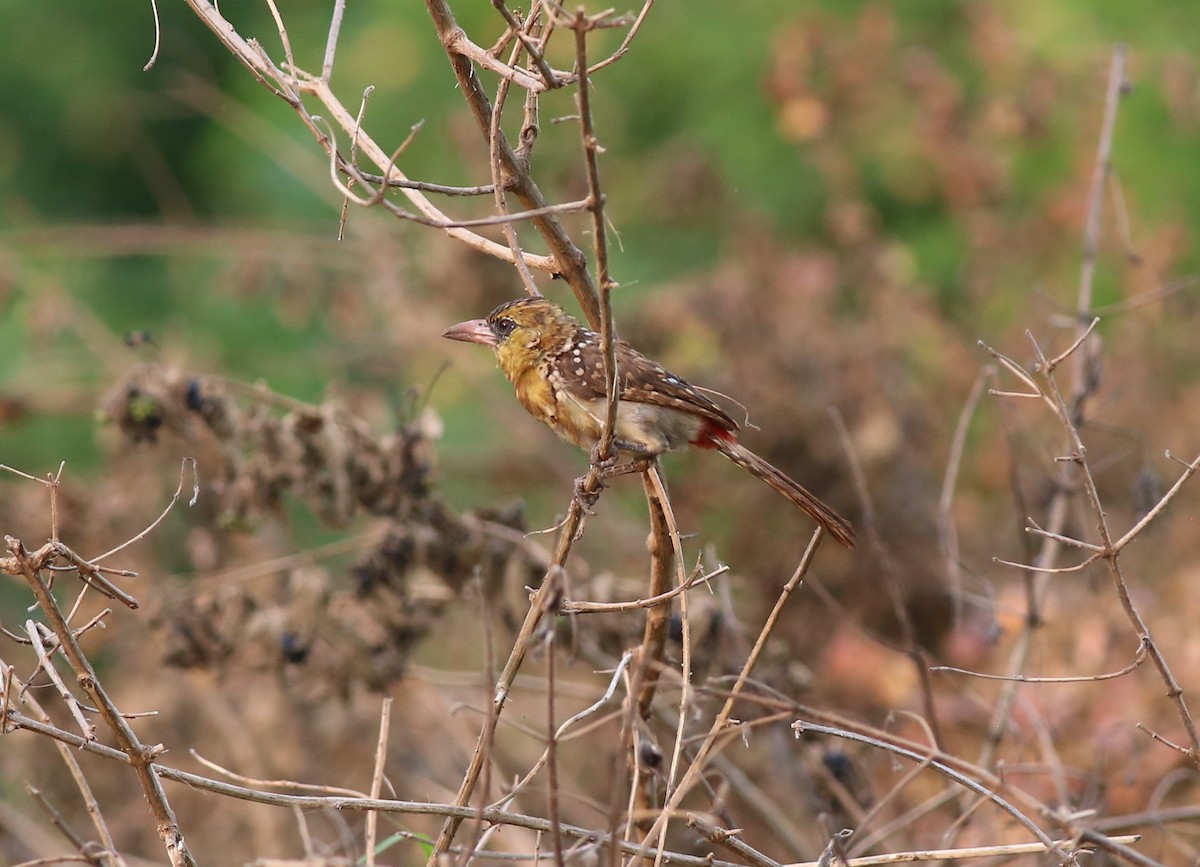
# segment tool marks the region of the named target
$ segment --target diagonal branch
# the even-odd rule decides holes
[[[553,272],[570,285],[591,327],[599,331],[601,320],[597,289],[586,263],[586,257],[571,239],[560,222],[550,217],[531,220],[549,248],[554,265]],[[472,59],[460,52],[462,45],[458,35],[461,31],[446,0],[426,0],[426,4],[450,61],[460,89],[475,120],[486,139],[491,129],[492,107],[472,64]],[[522,161],[518,157],[501,131],[496,138],[495,147],[507,180],[511,181],[511,189],[527,210],[534,210],[546,207],[548,203]]]
[[[134,770],[157,823],[159,836],[165,845],[170,862],[175,867],[194,867],[195,863],[186,845],[175,815],[167,799],[153,764],[158,750],[142,744],[104,689],[39,570],[35,569],[19,540],[8,538],[8,549],[21,566],[22,574],[33,593],[51,628],[59,640],[61,648],[84,690],[92,699]]]

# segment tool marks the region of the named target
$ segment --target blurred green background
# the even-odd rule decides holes
[[[812,662],[814,701],[878,711],[917,705],[909,660],[862,637],[897,634],[879,574],[898,574],[920,646],[971,668],[1000,667],[1023,608],[1021,576],[997,570],[992,557],[1026,559],[1024,521],[1048,502],[1062,431],[1038,406],[985,399],[969,432],[954,505],[971,617],[951,619],[936,511],[956,420],[987,356],[978,340],[1030,362],[1026,328],[1056,352],[1073,337],[1086,209],[1114,44],[1128,44],[1128,84],[1114,131],[1114,182],[1106,189],[1094,304],[1104,314],[1102,384],[1085,437],[1112,520],[1127,527],[1180,471],[1162,452],[1195,455],[1200,416],[1194,275],[1200,272],[1200,4],[1176,1],[1051,0],[879,2],[658,0],[627,57],[593,78],[621,333],[686,377],[744,400],[755,424],[746,441],[865,527],[863,500],[852,484],[847,450],[859,460],[884,548],[820,554],[840,610],[798,605],[781,629],[786,671]],[[341,204],[322,152],[288,107],[257,83],[183,4],[162,3],[162,53],[146,73],[155,33],[149,4],[0,3],[0,462],[40,476],[67,462],[64,510],[77,551],[105,550],[148,525],[178,482],[179,457],[195,448],[183,435],[131,446],[99,418],[106,393],[143,362],[255,383],[302,402],[336,401],[380,434],[432,407],[441,418],[437,488],[457,510],[523,498],[528,527],[552,526],[586,460],[523,414],[486,353],[440,339],[442,329],[520,293],[515,273],[425,228],[351,207],[344,241],[337,240]],[[487,156],[422,3],[350,2],[332,84],[351,111],[373,86],[363,126],[388,150],[425,122],[399,163],[411,178],[446,184],[488,183]],[[732,563],[739,617],[769,606],[809,533],[769,492],[708,455],[671,457],[672,496],[689,551]],[[299,496],[249,534],[208,526],[202,509],[174,515],[120,565],[180,581],[138,585],[154,601],[197,577],[247,567],[364,530],[322,526]],[[1146,677],[1143,694],[1092,692],[1058,716],[1064,761],[1113,774],[1113,809],[1141,809],[1175,756],[1144,762],[1126,740],[1094,744],[1077,733],[1133,730],[1120,714],[1171,727],[1160,684]],[[1133,557],[1150,577],[1148,615],[1195,685],[1196,548],[1187,492]],[[1029,668],[1073,674],[1121,668],[1134,642],[1115,606],[1095,602],[1101,582],[1065,582]],[[606,495],[572,568],[641,582],[645,569],[645,507],[634,481]],[[586,193],[577,125],[572,92],[546,94],[533,175],[552,202]],[[46,496],[28,481],[1,475],[1,528],[31,544],[47,536]],[[113,658],[142,660],[133,689],[202,689],[160,675],[161,630],[109,630]],[[478,663],[476,610],[463,605],[421,651],[441,669]],[[319,69],[331,5],[280,0],[299,66]],[[265,4],[225,0],[222,12],[279,59],[279,39]],[[491,3],[461,0],[454,9],[475,41],[488,46],[503,30]],[[948,696],[970,739],[984,728],[972,685]],[[171,726],[203,728],[182,703],[161,738],[186,746]],[[487,200],[442,202],[455,217],[490,215]],[[237,701],[277,701],[252,674]],[[353,550],[332,561],[333,582],[349,587]],[[24,612],[28,595],[6,584],[4,614]],[[596,33],[592,56],[615,50],[624,32]],[[565,221],[579,246],[589,249],[588,221]],[[274,743],[278,723],[263,710],[261,743]],[[827,408],[840,410],[848,435],[840,441]],[[375,704],[358,721],[374,743]],[[1086,536],[1094,525],[1080,511],[1070,529]],[[569,303],[565,288],[543,280],[543,291]],[[265,776],[303,775],[283,761]],[[174,706],[151,692],[137,706]],[[570,66],[564,37],[552,62]],[[455,782],[458,769],[428,777]]]
[[[1150,293],[1199,268],[1194,229],[1200,222],[1200,114],[1196,46],[1200,9],[1190,3],[1042,2],[659,3],[626,58],[595,77],[595,106],[621,310],[625,332],[687,373],[773,414],[770,377],[741,360],[760,339],[763,323],[722,310],[722,303],[754,306],[761,322],[795,324],[783,363],[797,365],[786,385],[832,440],[821,407],[839,401],[857,408],[868,380],[873,399],[929,401],[917,413],[945,428],[974,376],[976,339],[1000,339],[1072,308],[1078,276],[1084,207],[1113,45],[1128,43],[1131,91],[1122,103],[1096,292],[1097,306]],[[256,82],[182,4],[162,6],[162,54],[147,73],[154,30],[149,7],[80,5],[69,10],[5,0],[0,113],[0,460],[40,473],[66,459],[73,474],[98,474],[113,446],[97,436],[95,406],[110,382],[139,360],[157,359],[267,385],[299,400],[374,395],[375,423],[391,425],[435,379],[432,402],[447,418],[443,453],[449,490],[472,493],[495,452],[516,449],[518,468],[555,460],[559,481],[579,468],[540,439],[479,436],[492,425],[519,425],[488,362],[436,339],[443,324],[483,312],[520,290],[514,274],[422,228],[352,208],[345,241],[336,240],[341,201],[328,181],[326,160],[289,109]],[[355,3],[346,16],[333,83],[349,107],[372,86],[365,125],[386,149],[425,122],[401,163],[410,177],[457,185],[487,182],[486,151],[466,116],[443,52],[421,4]],[[579,197],[584,189],[576,126],[554,121],[575,111],[571,92],[546,95],[534,174],[552,200]],[[303,2],[280,6],[301,67],[319,68],[329,10]],[[224,14],[278,56],[278,36],[264,4],[228,4]],[[1181,377],[1194,368],[1189,327],[1168,316],[1156,339]],[[486,3],[462,3],[455,12],[481,45],[501,34],[500,20]],[[446,204],[463,217],[489,214],[489,200]],[[593,56],[615,49],[623,31],[596,34]],[[781,284],[774,292],[729,291],[731,283]],[[590,245],[583,220],[567,220],[581,247]],[[143,331],[154,344],[129,348],[123,338]],[[785,435],[775,449],[791,455],[804,446]],[[839,462],[831,446],[815,448],[821,465]],[[853,329],[822,349],[829,327]],[[857,369],[851,341],[877,348],[860,355]],[[903,417],[892,426],[921,442]]]

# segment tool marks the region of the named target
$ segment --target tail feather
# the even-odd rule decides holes
[[[808,515],[845,547],[855,548],[856,535],[850,523],[799,484],[768,462],[742,445],[730,436],[725,437],[711,436],[704,445],[714,448],[734,463],[752,474],[789,500]]]

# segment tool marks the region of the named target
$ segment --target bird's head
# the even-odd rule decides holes
[[[506,373],[533,362],[544,352],[557,350],[559,342],[571,339],[579,323],[555,303],[541,297],[506,302],[495,309],[484,319],[470,320],[460,323],[445,331],[442,336],[450,339],[486,345],[494,349]]]

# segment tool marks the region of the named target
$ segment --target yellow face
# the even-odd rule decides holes
[[[556,304],[544,298],[528,298],[502,304],[490,313],[487,318],[460,323],[444,333],[447,338],[486,345],[492,347],[506,376],[514,383],[537,364],[543,351],[557,338],[574,333],[579,324]]]
[[[555,303],[539,298],[533,298],[508,303],[500,306],[489,315],[486,321],[496,340],[494,347],[501,367],[511,379],[525,368],[535,363],[547,340],[561,333],[564,326],[573,323],[564,311]]]

